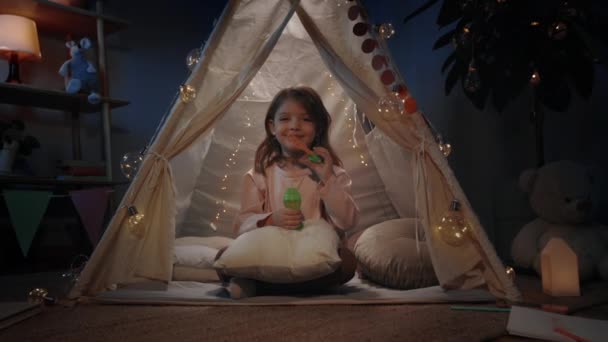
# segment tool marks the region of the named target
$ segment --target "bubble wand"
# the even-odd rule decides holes
[[[313,151],[308,148],[305,143],[301,141],[301,140],[294,136],[289,136],[288,138],[297,148],[301,150],[307,154],[308,158],[311,162],[319,164],[322,163],[323,159],[317,154]]]

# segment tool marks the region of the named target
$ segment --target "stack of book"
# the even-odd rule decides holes
[[[59,160],[57,166],[59,170],[57,177],[60,180],[74,180],[97,181],[103,181],[107,180],[105,173],[105,163],[103,162],[88,161],[82,160]]]

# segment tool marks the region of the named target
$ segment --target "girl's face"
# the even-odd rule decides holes
[[[312,116],[307,111],[299,102],[288,98],[283,103],[278,109],[274,115],[273,119],[269,121],[268,125],[271,132],[276,138],[280,144],[282,148],[283,155],[288,156],[297,156],[302,153],[288,138],[294,136],[299,140],[305,143],[308,147],[312,147],[316,132]]]

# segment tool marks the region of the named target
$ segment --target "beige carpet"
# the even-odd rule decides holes
[[[451,310],[451,304],[348,305],[272,306],[199,306],[193,307],[185,306],[115,305],[88,304],[71,307],[56,306],[48,307],[40,314],[0,331],[0,341],[63,341],[67,342],[100,341],[330,341],[514,341],[520,338],[504,335],[508,316],[508,312],[484,312]],[[567,304],[576,308],[576,315],[600,319],[608,319],[608,306],[599,304],[605,301],[608,293],[606,283],[584,288],[584,296],[577,299],[552,300],[557,304]],[[547,302],[548,298],[540,293],[539,279],[519,277],[518,284],[529,302]]]
[[[34,317],[0,332],[0,341],[136,341],[478,341],[499,336],[504,331],[508,314],[489,312],[463,312],[450,310],[450,305],[314,306],[299,307],[291,306],[264,307],[216,307],[81,305],[73,308],[54,307]]]

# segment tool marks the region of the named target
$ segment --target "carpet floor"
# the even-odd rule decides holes
[[[455,311],[451,309],[451,304],[350,305],[298,306],[270,306],[264,307],[242,306],[200,306],[122,305],[82,304],[70,307],[59,305],[46,307],[41,313],[0,331],[0,341],[60,341],[64,342],[101,341],[432,341],[516,341],[524,339],[506,335],[508,312]],[[605,302],[605,284],[588,291],[586,295],[567,304],[584,303],[577,308],[576,315],[608,320],[608,306],[600,304]],[[539,293],[539,279],[524,279],[517,281],[527,300],[544,302],[548,299]]]

